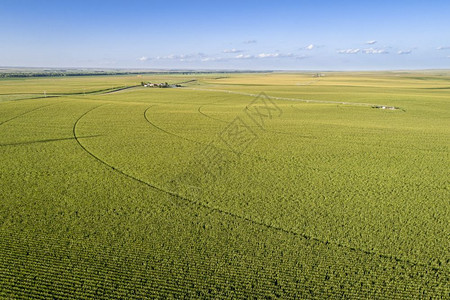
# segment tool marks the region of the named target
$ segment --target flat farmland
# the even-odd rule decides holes
[[[327,72],[316,77],[311,73],[271,73],[65,77],[61,78],[0,79],[0,298],[215,298],[291,298],[444,299],[449,297],[450,261],[449,149],[450,133],[450,72]],[[140,82],[166,82],[183,86],[176,88],[145,88]]]

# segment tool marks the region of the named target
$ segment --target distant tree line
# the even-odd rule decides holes
[[[11,73],[5,72],[7,73],[0,73],[0,78],[15,78],[38,77],[48,77],[81,76],[105,76],[110,75],[108,76],[115,75],[135,75],[146,74],[148,73],[134,72],[19,72]]]
[[[61,70],[62,71],[47,71],[25,72],[0,72],[0,78],[17,78],[40,77],[53,77],[76,76],[101,76],[124,75],[167,75],[169,74],[180,75],[213,74],[241,73],[260,73],[263,71],[164,71],[148,71],[144,72],[122,71],[81,71],[81,72]]]

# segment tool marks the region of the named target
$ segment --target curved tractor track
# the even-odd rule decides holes
[[[214,145],[201,142],[191,139],[185,137],[169,131],[163,128],[162,128],[153,122],[148,118],[147,113],[148,112],[150,108],[157,106],[155,105],[151,105],[151,106],[147,108],[144,112],[144,117],[147,122],[158,130],[163,132],[167,134],[187,141],[198,145],[205,146],[211,146],[219,150],[228,152],[233,154],[236,153],[231,150],[215,146]],[[239,155],[242,155],[255,158],[266,161],[269,161],[269,159],[260,156],[247,154],[248,153],[239,152]]]
[[[0,122],[0,126],[6,123],[23,116],[35,111],[43,108],[46,107],[62,103],[64,102],[59,102],[57,103],[53,103],[45,105],[43,105],[25,112],[15,116],[16,117],[13,117],[4,121]]]
[[[302,138],[312,139],[316,139],[316,137],[312,136],[307,136],[294,133],[290,132],[279,131],[275,130],[263,129],[265,132],[269,132],[277,134],[282,134],[299,137]],[[213,117],[207,114],[202,111],[202,108],[206,106],[207,105],[202,105],[198,107],[198,112],[203,116],[212,120],[214,120],[225,124],[229,124],[231,122],[229,121],[228,121]],[[248,126],[250,127],[259,128],[261,127],[255,126]],[[246,109],[248,109],[247,106]]]

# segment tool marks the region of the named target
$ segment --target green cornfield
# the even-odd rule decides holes
[[[0,79],[0,299],[92,298],[99,299],[180,299],[249,299],[450,299],[450,207],[449,202],[450,72],[384,72],[328,73],[318,79],[307,73],[219,74],[67,77]],[[183,85],[177,88],[145,88],[140,82],[165,82]]]

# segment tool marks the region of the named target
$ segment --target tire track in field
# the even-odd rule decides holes
[[[71,140],[75,139],[72,137],[67,137],[65,138],[57,138],[41,140],[33,141],[16,142],[14,143],[0,144],[0,147],[13,146],[30,145],[28,144],[43,143],[54,142]],[[100,135],[92,135],[90,136],[84,136],[79,138],[92,138],[102,136]]]
[[[236,153],[231,150],[222,148],[221,148],[211,144],[209,145],[207,143],[203,143],[192,139],[187,138],[182,136],[168,131],[160,127],[150,120],[147,116],[147,111],[152,107],[157,106],[155,105],[150,105],[144,112],[144,117],[147,122],[154,127],[159,130],[165,133],[176,137],[196,144],[203,146],[211,146],[219,150],[228,152],[233,154]],[[260,156],[255,155],[251,155],[246,153],[239,152],[239,155],[242,155],[260,159],[260,160],[269,161],[268,159]]]
[[[37,108],[27,111],[7,120],[0,122],[0,126],[4,124],[20,117],[28,114],[35,111],[43,108],[46,107],[58,104],[64,102],[60,102],[56,103],[53,103],[37,107]]]
[[[202,113],[202,108],[208,105],[214,104],[216,103],[228,101],[230,99],[224,99],[216,101],[208,104],[204,104],[200,106],[199,105],[198,111],[200,114],[210,119],[224,123],[231,123],[228,121],[217,118],[215,118],[203,112]],[[317,139],[317,137],[300,135],[295,133],[272,130],[264,129],[264,131],[280,134],[284,134],[303,138]],[[248,109],[248,105],[247,105],[245,109]],[[256,95],[257,98],[260,95]],[[270,98],[272,97],[266,96]],[[258,126],[254,126],[257,127],[258,129]]]
[[[13,102],[27,100],[43,99],[52,98],[57,98],[61,96],[35,96],[37,97],[22,98],[12,99],[0,101],[0,104],[3,103]]]
[[[151,125],[157,129],[165,133],[176,137],[187,141],[201,145],[205,145],[204,144],[195,140],[191,139],[185,137],[168,131],[160,127],[150,120],[147,116],[147,111],[151,108],[156,106],[157,105],[152,105],[145,109],[145,110],[143,114],[146,121]]]
[[[224,123],[229,123],[229,121],[224,120],[210,116],[210,115],[203,113],[201,109],[206,105],[202,105],[198,107],[198,112],[202,115],[210,119]]]
[[[317,139],[317,137],[311,136],[307,136],[289,132],[286,132],[274,130],[263,129],[263,131],[268,132],[272,132],[272,133],[289,135],[303,138],[316,139]],[[227,123],[231,123],[228,121],[213,117],[203,112],[202,111],[201,109],[207,105],[202,105],[198,108],[198,112],[202,115],[210,119],[224,123],[229,124]],[[251,127],[259,128],[258,126],[248,126]]]
[[[160,130],[168,134],[188,141],[199,144],[199,145],[208,146],[208,144],[203,143],[193,140],[184,137],[168,131],[158,126],[154,123],[150,121],[146,115],[146,112],[152,107],[156,106],[157,105],[152,105],[146,109],[144,113],[144,118],[145,116],[146,121],[159,130]],[[241,152],[239,152],[239,155],[242,155],[247,156],[252,158],[256,158],[270,163],[278,163],[278,161],[257,155],[253,155]],[[303,165],[301,166],[315,171],[326,172],[334,171],[335,170],[323,169],[319,168],[310,166]],[[232,150],[226,149],[221,148],[213,145],[210,145],[213,147],[220,150],[229,152],[233,154],[236,154]],[[316,139],[316,137],[304,136],[288,133],[283,132],[279,132],[279,133],[286,134],[303,137],[308,138],[312,138]],[[230,122],[222,120],[216,119],[218,120],[225,123],[229,123]],[[218,102],[225,101],[227,100],[219,100],[221,101],[216,101]],[[204,115],[208,117],[210,116]],[[274,132],[276,131],[271,131]]]
[[[91,112],[107,104],[101,104],[90,109],[81,115],[75,122],[73,126],[73,134],[76,141],[81,148],[90,156],[100,163],[104,165],[108,168],[134,181],[138,182],[164,194],[166,194],[184,202],[190,203],[211,211],[253,224],[262,227],[289,235],[293,235],[318,244],[328,246],[334,246],[345,249],[349,251],[357,252],[372,256],[376,256],[382,259],[403,263],[414,266],[432,270],[434,272],[442,272],[446,274],[450,273],[446,269],[442,269],[427,265],[427,264],[416,262],[407,259],[397,258],[399,257],[374,252],[354,247],[349,246],[339,243],[335,243],[325,240],[321,240],[317,238],[309,236],[303,233],[296,232],[291,230],[287,230],[281,227],[275,226],[261,222],[218,208],[203,204],[203,203],[187,198],[176,193],[147,182],[132,175],[126,173],[110,164],[85,147],[79,139],[82,138],[77,136],[77,126],[82,119]]]

